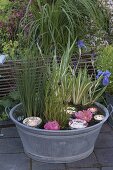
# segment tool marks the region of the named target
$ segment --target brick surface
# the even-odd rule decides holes
[[[22,143],[20,139],[21,138],[2,138],[4,139],[0,139],[0,153],[18,153],[23,152],[23,148]]]
[[[105,147],[109,148],[107,147],[113,147],[113,135],[110,133],[105,133],[107,134],[103,133],[100,133],[99,137],[98,138],[96,143],[95,148],[107,148]]]
[[[4,133],[4,137],[19,137],[19,135],[17,131],[16,127],[11,127],[7,128],[3,128],[2,131],[3,135]]]
[[[92,153],[89,157],[79,161],[67,164],[68,169],[69,168],[73,167],[71,168],[76,167],[77,169],[77,167],[81,168],[79,167],[85,167],[83,168],[88,167],[97,167],[97,165],[98,163],[94,153]]]
[[[29,158],[28,158],[23,154],[0,154],[0,170],[29,170]]]
[[[67,170],[65,168],[65,164],[52,164],[42,163],[34,161],[32,161],[32,168],[33,166],[32,170]]]
[[[101,166],[113,166],[113,148],[108,148],[110,149],[105,148],[107,149],[95,149],[95,153],[98,160]]]

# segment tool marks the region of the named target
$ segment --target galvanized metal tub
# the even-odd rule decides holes
[[[19,122],[18,123],[16,110],[18,110],[21,105],[22,104],[17,105],[13,108],[12,108],[10,112],[10,116],[13,122],[15,123],[21,138],[23,145],[25,153],[31,158],[37,161],[52,163],[67,163],[80,160],[85,158],[89,156],[93,151],[96,140],[103,124],[107,119],[109,115],[108,110],[102,105],[98,103],[95,104],[102,109],[104,116],[105,114],[105,119],[99,123],[93,126],[78,130],[77,129],[73,130],[64,130],[52,131],[28,127]]]

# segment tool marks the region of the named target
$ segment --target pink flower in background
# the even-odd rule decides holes
[[[84,111],[79,111],[75,113],[76,118],[79,119],[87,121],[85,122],[90,122],[93,116],[92,112],[88,110],[82,110]]]
[[[49,130],[60,130],[60,126],[57,121],[51,121],[47,122],[44,126],[44,129]]]

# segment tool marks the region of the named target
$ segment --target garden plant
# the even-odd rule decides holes
[[[16,125],[23,143],[25,153],[36,160],[58,163],[69,162],[82,159],[91,154],[94,148],[95,141],[99,133],[103,123],[107,120],[109,114],[106,108],[97,102],[105,91],[109,82],[109,78],[111,74],[109,70],[105,70],[107,77],[103,74],[94,70],[93,74],[88,74],[87,63],[80,69],[80,61],[82,56],[82,52],[87,52],[87,45],[85,45],[84,41],[88,34],[94,34],[91,32],[89,33],[89,26],[92,31],[94,25],[97,32],[98,29],[107,31],[108,17],[106,10],[99,1],[87,0],[49,0],[29,0],[29,2],[17,3],[17,1],[11,2],[9,3],[15,3],[17,8],[11,9],[12,14],[5,23],[1,22],[2,43],[0,49],[2,54],[8,54],[8,56],[13,62],[14,68],[13,72],[19,97],[21,103],[13,107],[10,112],[10,117]],[[73,63],[72,58],[77,56],[77,60]],[[92,65],[94,65],[93,54],[92,55]],[[3,28],[7,25],[8,30]],[[18,4],[21,10],[18,11]],[[27,3],[27,9],[25,7]],[[47,149],[43,149],[44,146]]]
[[[112,127],[113,125],[113,49],[112,45],[110,45],[106,46],[107,47],[101,49],[97,58],[96,64],[96,68],[98,69],[99,74],[104,76],[104,78],[103,83],[108,82],[106,83],[110,83],[109,84],[106,90],[105,96],[107,105],[110,115],[109,119],[108,120],[109,123]],[[106,72],[105,70],[109,70],[111,74],[110,75],[108,71]],[[103,71],[100,71],[101,70]]]

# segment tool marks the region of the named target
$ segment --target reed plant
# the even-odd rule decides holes
[[[70,101],[71,97],[71,75],[69,71],[69,63],[73,49],[73,48],[75,44],[75,40],[71,46],[70,42],[70,38],[69,37],[67,47],[61,59],[60,64],[57,60],[57,56],[55,51],[54,55],[53,60],[51,64],[49,64],[48,69],[48,79],[46,83],[45,94],[45,117],[47,121],[51,121],[54,120],[58,121],[60,125],[62,128],[66,127],[66,126],[68,122],[69,116],[66,112],[68,101]]]
[[[104,92],[106,89],[106,85],[104,88],[102,85],[102,81],[103,77],[102,75],[97,79],[96,80],[96,76],[94,80],[91,75],[88,75],[87,68],[83,68],[85,69],[79,69],[78,73],[76,73],[76,70],[71,70],[72,74],[72,100],[73,104],[77,106],[77,105],[84,106],[90,105],[97,101],[98,101],[98,100]]]
[[[41,63],[41,58],[40,61],[38,60],[33,52],[31,52],[28,50],[25,56],[24,55],[22,60],[18,62],[16,61],[14,66],[15,70],[16,83],[19,94],[20,100],[22,102],[25,115],[26,115],[26,117],[34,116],[38,116],[43,117],[44,107],[44,88],[46,73],[46,68],[43,62],[42,68],[41,65],[39,68],[39,66]]]
[[[29,24],[29,34],[28,39],[31,46],[35,45],[37,44],[45,55],[47,57],[54,48],[57,48],[57,53],[61,55],[63,54],[64,47],[66,50],[68,36],[68,32],[70,32],[71,39],[71,43],[73,42],[75,38],[81,39],[82,38],[88,33],[89,29],[91,26],[92,20],[95,24],[96,28],[98,27],[102,29],[102,28],[106,28],[107,22],[106,16],[107,16],[105,11],[101,6],[99,1],[97,0],[96,1],[92,0],[50,0],[52,1],[44,0],[45,1],[39,0],[32,0],[28,5],[26,12],[26,14],[22,22],[28,26]],[[28,17],[29,11],[31,11],[33,16],[31,21]]]

